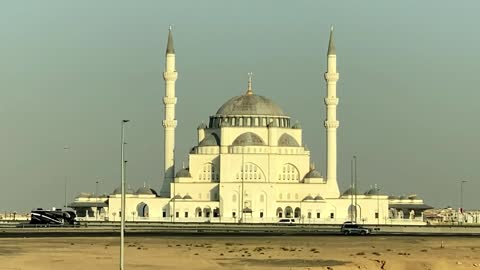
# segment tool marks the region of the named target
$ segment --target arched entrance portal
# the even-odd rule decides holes
[[[282,218],[283,216],[283,209],[280,207],[278,207],[276,211],[276,215],[278,218]]]
[[[295,207],[294,216],[296,218],[300,218],[301,216],[301,210],[298,206],[296,209]]]
[[[212,212],[210,207],[208,206],[206,206],[203,211],[204,213],[204,217],[206,218],[210,218],[211,216],[211,212]]]
[[[139,217],[149,217],[149,207],[146,203],[142,202],[137,205],[137,212]]]
[[[197,207],[195,211],[195,217],[202,217],[202,209],[199,207]]]
[[[293,216],[293,209],[289,206],[288,205],[285,209],[285,217],[288,218],[292,218]]]

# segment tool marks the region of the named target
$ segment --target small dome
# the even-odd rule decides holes
[[[350,188],[346,190],[342,195],[343,196],[355,195],[355,192],[353,188]],[[357,189],[356,193],[357,195],[361,195],[358,191]]]
[[[313,169],[309,171],[305,176],[305,178],[322,178],[322,176],[320,172],[315,169]]]
[[[136,192],[136,194],[141,195],[154,195],[154,194],[150,188],[144,187],[140,187]]]
[[[184,196],[183,199],[192,199],[192,197],[191,196],[187,194],[187,195]]]
[[[364,193],[364,195],[370,196],[375,195],[380,195],[379,192],[378,188],[371,188],[371,189]]]
[[[294,129],[301,129],[301,126],[299,122],[297,122],[291,127]]]
[[[261,145],[265,145],[264,141],[257,135],[255,133],[249,132],[247,132],[240,135],[236,138],[232,144],[232,145],[237,146],[242,146]]]
[[[401,196],[397,199],[402,200],[406,199],[406,196],[403,195]]]
[[[182,199],[182,196],[178,194],[173,197],[175,199]]]
[[[418,198],[417,194],[412,194],[407,197],[407,198],[411,200],[413,200],[418,199]]]
[[[187,168],[183,168],[183,169],[177,172],[176,177],[179,178],[181,177],[186,178],[190,178],[192,177],[190,173],[188,166]]]
[[[319,195],[318,195],[313,199],[316,200],[324,200],[323,197],[322,197]]]
[[[278,142],[278,146],[296,147],[300,147],[299,146],[298,142],[290,135],[288,134],[284,134],[279,138]]]
[[[310,195],[307,196],[303,199],[304,201],[309,200],[314,200],[314,198]]]
[[[203,121],[202,123],[198,125],[197,129],[206,129],[207,127],[207,126]]]
[[[82,192],[76,197],[79,198],[90,198],[92,195],[93,194]]]
[[[121,193],[121,187],[117,187],[113,192],[112,195],[120,195]],[[130,187],[129,188],[128,186],[125,190],[125,194],[134,194],[133,188],[132,190]]]
[[[397,196],[391,195],[387,197],[389,198],[387,199],[392,200],[396,200],[400,198]]]
[[[220,144],[220,140],[216,134],[214,133],[212,133],[208,135],[199,143],[199,146],[219,146]]]
[[[232,98],[222,105],[216,113],[216,116],[231,116],[254,115],[277,116],[285,116],[285,115],[281,108],[275,103],[271,100],[265,97],[252,94],[253,95],[245,95],[234,97]]]

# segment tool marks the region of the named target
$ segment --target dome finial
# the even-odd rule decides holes
[[[248,74],[249,79],[248,77],[248,87],[246,95],[251,95],[253,94],[252,87],[252,78],[253,74],[254,73],[250,72]]]

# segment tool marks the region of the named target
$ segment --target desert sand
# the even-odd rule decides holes
[[[471,237],[409,237],[397,236],[391,237],[371,236],[367,237],[355,236],[266,236],[246,237],[234,236],[230,237],[198,236],[146,236],[144,237],[127,237],[125,248],[126,262],[125,269],[255,269],[427,269],[480,269],[480,239]],[[47,270],[56,269],[80,269],[84,270],[103,269],[119,269],[119,238],[103,237],[59,237],[55,238],[0,238],[0,270],[24,269]]]

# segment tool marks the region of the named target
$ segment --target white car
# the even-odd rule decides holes
[[[279,224],[283,224],[294,225],[295,223],[295,219],[291,218],[282,218],[284,219],[280,219],[278,222]]]

